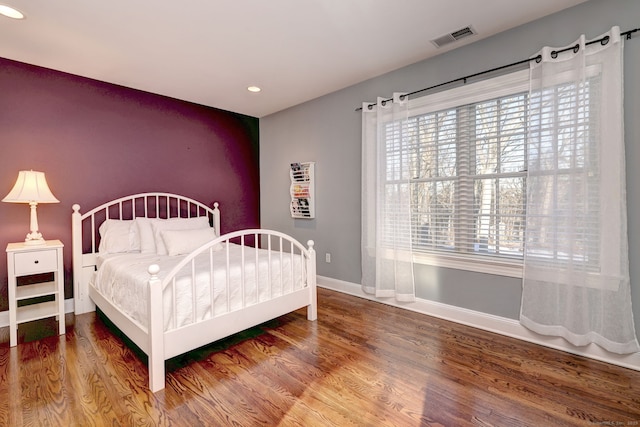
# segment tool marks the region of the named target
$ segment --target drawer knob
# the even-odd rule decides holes
[[[34,263],[37,264],[40,262],[37,260],[35,260]]]

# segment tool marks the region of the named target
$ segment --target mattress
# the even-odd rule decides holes
[[[165,330],[173,329],[269,300],[304,287],[306,276],[302,254],[271,252],[271,257],[267,250],[244,247],[230,243],[212,255],[212,264],[207,250],[195,258],[193,271],[189,263],[163,289],[163,310]],[[178,256],[132,253],[98,256],[97,269],[91,280],[91,285],[125,314],[143,326],[147,327],[148,266],[156,263],[160,268],[158,276],[161,281],[185,258]]]

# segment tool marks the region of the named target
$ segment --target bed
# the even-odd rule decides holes
[[[153,393],[165,388],[165,360],[234,334],[306,306],[308,320],[313,321],[317,319],[316,269],[313,240],[305,246],[286,234],[267,229],[247,229],[220,235],[220,210],[217,202],[213,208],[187,197],[166,193],[143,193],[112,200],[82,214],[79,204],[73,205],[72,222],[72,246],[75,314],[99,310],[148,356],[149,387]]]

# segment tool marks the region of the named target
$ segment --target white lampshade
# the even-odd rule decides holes
[[[31,171],[20,171],[16,182],[14,186],[7,196],[2,200],[3,202],[18,203],[28,203],[31,207],[31,216],[30,218],[31,232],[27,234],[25,241],[28,244],[44,244],[45,242],[41,234],[38,229],[37,214],[37,203],[58,203],[59,201],[52,193],[48,186],[43,172]]]
[[[60,201],[55,198],[48,186],[44,173],[35,171],[19,171],[18,178],[13,188],[9,193],[2,201],[14,203],[28,203],[32,202],[43,203],[57,203]]]

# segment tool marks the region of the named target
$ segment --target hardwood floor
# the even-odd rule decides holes
[[[304,311],[295,312],[251,330],[168,362],[167,388],[155,394],[148,392],[146,363],[94,314],[68,316],[67,336],[51,336],[9,348],[8,342],[0,344],[0,426],[17,426],[339,426],[640,426],[640,372],[625,369],[324,289],[319,289],[319,321],[307,322]]]

